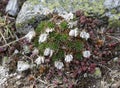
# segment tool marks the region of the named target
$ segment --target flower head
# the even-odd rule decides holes
[[[71,62],[73,60],[73,56],[70,54],[69,54],[65,56],[65,61],[67,62]]]
[[[49,48],[46,48],[44,52],[44,56],[48,56],[51,57],[52,56],[54,51]]]
[[[80,37],[86,39],[87,41],[89,37],[90,39],[90,37],[89,33],[88,33],[84,31],[83,30],[80,34]]]
[[[68,28],[74,28],[72,27],[77,26],[77,21],[73,21],[75,22],[69,22],[68,24]]]
[[[28,34],[25,35],[25,37],[30,43],[31,41],[33,38],[33,36],[34,38],[36,34],[34,30],[30,31],[29,30]]]
[[[86,50],[87,51],[83,51],[83,57],[88,58],[92,55],[91,54],[90,51]]]
[[[71,21],[69,20],[73,19],[73,13],[71,11],[70,13],[60,14],[58,14],[66,20],[67,21]]]
[[[52,28],[48,28],[46,29],[46,33],[50,34],[49,33],[54,31],[54,29]]]
[[[64,65],[63,62],[57,61],[56,60],[54,64],[57,69],[63,69],[61,68],[65,66]]]
[[[48,36],[48,34],[44,33],[40,35],[39,38],[38,42],[41,43],[46,41]]]
[[[39,53],[39,51],[36,47],[32,52],[33,55],[38,55]]]
[[[43,63],[44,63],[45,58],[43,56],[39,56],[35,61],[36,64],[39,65]]]
[[[76,28],[74,29],[69,32],[69,36],[73,37],[77,37],[79,33],[78,28]]]

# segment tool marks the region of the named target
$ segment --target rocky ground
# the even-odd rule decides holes
[[[82,0],[47,0],[46,1],[42,0],[0,0],[0,88],[119,88],[120,86],[120,31],[119,18],[120,7],[119,9],[120,4],[120,0],[97,0],[97,2],[93,0],[89,1],[89,0],[84,1]]]

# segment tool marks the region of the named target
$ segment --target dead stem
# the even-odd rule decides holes
[[[7,43],[7,42],[4,36],[0,30],[0,33],[5,43],[6,45]]]
[[[2,48],[8,46],[12,44],[25,38],[25,37],[26,36],[22,37],[16,40],[9,43],[4,44],[6,45],[0,46],[0,48]]]

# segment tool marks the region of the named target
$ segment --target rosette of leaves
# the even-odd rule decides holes
[[[71,37],[69,35],[69,31],[72,30],[68,28],[68,22],[67,22],[63,19],[62,18],[59,24],[57,24],[55,20],[55,23],[53,18],[52,18],[49,20],[43,21],[39,23],[36,29],[37,36],[34,41],[35,48],[36,46],[39,49],[40,53],[40,55],[43,55],[43,53],[46,48],[50,48],[50,49],[54,50],[54,53],[52,57],[50,58],[54,61],[59,60],[63,60],[66,54],[68,53],[72,53],[75,59],[81,59],[82,55],[81,51],[83,50],[84,45],[82,40],[78,37],[79,38]],[[39,44],[38,41],[39,36],[41,33],[45,33],[46,28],[53,28],[54,30],[54,31],[49,33],[47,40],[47,41],[44,42]]]

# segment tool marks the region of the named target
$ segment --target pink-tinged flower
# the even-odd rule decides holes
[[[33,36],[34,38],[36,34],[34,30],[30,31],[29,30],[28,34],[25,35],[25,37],[30,43],[31,41],[33,38]]]
[[[69,20],[73,19],[73,17],[74,17],[72,12],[68,13],[62,14],[58,14],[66,20],[67,21],[71,21]]]
[[[73,60],[73,56],[70,54],[69,54],[65,56],[65,61],[67,62],[71,62]]]
[[[92,55],[91,54],[90,51],[86,50],[87,51],[83,51],[83,57],[88,58]]]
[[[80,34],[80,37],[86,39],[87,41],[89,37],[90,39],[90,37],[89,33],[88,33],[84,31],[83,30]]]
[[[54,29],[52,28],[48,28],[46,29],[46,33],[50,34],[49,33],[54,31]]]
[[[56,60],[54,64],[56,68],[60,70],[60,68],[61,70],[64,66],[63,62],[57,61]]]
[[[78,28],[74,28],[76,29],[70,30],[69,35],[69,36],[73,37],[77,37],[79,33]]]
[[[38,42],[41,43],[45,42],[47,40],[48,34],[44,33],[40,35],[39,38]]]
[[[45,59],[43,56],[39,56],[35,61],[36,64],[39,65],[43,63],[44,63]]]
[[[54,51],[52,49],[48,48],[46,48],[44,52],[44,56],[48,56],[51,57],[52,56]]]

